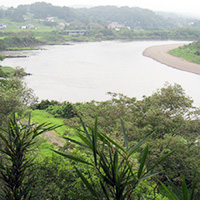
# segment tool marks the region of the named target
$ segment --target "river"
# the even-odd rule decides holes
[[[159,88],[163,87],[166,82],[172,84],[177,83],[181,85],[185,91],[194,101],[194,105],[200,106],[200,93],[197,91],[200,84],[200,76],[195,74],[174,69],[151,59],[143,56],[142,52],[148,47],[155,45],[173,43],[183,43],[176,41],[137,41],[131,42],[109,41],[104,42],[84,43],[76,43],[72,45],[63,45],[47,46],[41,47],[46,50],[35,50],[19,52],[23,55],[29,56],[25,58],[9,58],[4,60],[1,65],[16,67],[19,66],[25,68],[26,72],[33,74],[24,78],[28,86],[34,90],[34,92],[39,99],[44,99],[74,102],[84,102],[94,100],[100,101],[109,99],[110,97],[106,92],[111,92],[122,93],[130,97],[136,97],[140,100],[143,95],[150,95]],[[13,52],[6,52],[8,54]]]

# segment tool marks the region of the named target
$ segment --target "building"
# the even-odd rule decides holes
[[[6,24],[0,23],[0,29],[6,29],[7,28]]]
[[[120,29],[126,27],[122,24],[117,23],[119,22],[113,22],[107,26],[109,27],[107,28],[114,29]]]
[[[24,25],[19,28],[21,29],[36,29],[36,27],[32,24],[26,24],[28,25]]]

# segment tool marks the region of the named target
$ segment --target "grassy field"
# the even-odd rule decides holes
[[[189,45],[185,45],[185,46],[174,49],[169,51],[170,54],[184,59],[188,60],[188,61],[200,64],[200,55],[197,55],[197,53],[198,49],[194,48]]]
[[[45,111],[41,110],[34,110],[31,112],[31,116],[32,122],[40,123],[40,124],[45,122],[50,123],[53,125],[63,125],[63,126],[60,127],[56,129],[56,131],[60,136],[64,136],[67,132],[68,133],[70,134],[72,130],[71,131],[68,127],[64,126],[63,123],[63,119],[61,118],[56,118],[54,117],[50,114]]]
[[[7,28],[0,31],[3,32],[18,32],[23,30],[19,27],[29,24],[31,24],[35,26],[35,29],[32,29],[30,30],[37,33],[38,31],[41,32],[49,32],[53,30],[51,29],[54,29],[49,26],[47,26],[37,20],[31,20],[19,23],[20,22],[14,22],[10,20],[6,19],[4,20],[4,24],[6,24]],[[24,31],[26,31],[25,29]],[[29,29],[28,31],[30,31]]]
[[[42,124],[43,123],[50,123],[53,125],[64,125],[62,126],[56,129],[54,135],[58,138],[64,136],[64,135],[71,138],[76,139],[77,139],[77,137],[75,133],[75,130],[66,126],[65,126],[63,122],[64,119],[60,118],[56,118],[54,117],[50,114],[43,110],[33,110],[31,113],[31,121],[34,123]],[[36,144],[36,148],[38,149],[39,153],[41,156],[46,155],[51,155],[52,153],[51,149],[54,148],[58,148],[54,145],[56,144],[51,143],[48,141],[42,136],[40,136]],[[65,139],[64,141],[62,137],[61,139],[65,144]]]

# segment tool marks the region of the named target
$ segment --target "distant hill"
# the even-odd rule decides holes
[[[0,18],[7,18],[18,22],[22,22],[26,20],[26,15],[31,16],[35,19],[44,19],[48,17],[56,17],[60,19],[64,20],[69,23],[72,22],[78,22],[82,23],[86,25],[93,23],[99,24],[103,26],[109,26],[107,25],[113,22],[116,22],[132,29],[137,29],[135,30],[144,29],[171,29],[183,27],[193,27],[200,28],[200,24],[199,20],[195,19],[179,17],[175,15],[170,15],[158,14],[148,9],[123,7],[118,8],[114,6],[102,6],[90,8],[81,8],[77,9],[66,7],[53,6],[52,4],[42,2],[38,2],[30,5],[21,5],[16,8],[0,9]]]

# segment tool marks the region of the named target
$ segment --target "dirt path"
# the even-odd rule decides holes
[[[59,147],[63,147],[65,143],[65,140],[60,137],[55,131],[49,131],[44,133],[41,135],[41,136],[49,142],[53,144],[55,144],[59,146]]]
[[[144,50],[143,55],[151,58],[161,63],[174,68],[185,71],[194,73],[200,75],[200,64],[193,63],[181,58],[173,56],[168,53],[169,50],[177,48],[187,43],[183,43],[179,44],[171,44],[155,46],[150,47]]]

